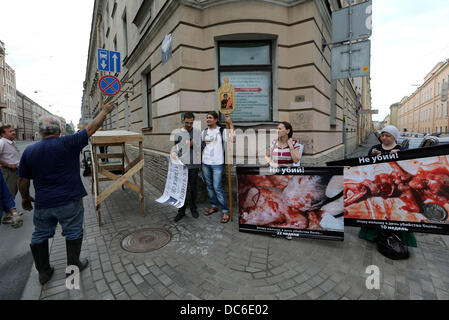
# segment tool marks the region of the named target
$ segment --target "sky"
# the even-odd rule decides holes
[[[373,0],[373,34],[371,38],[371,75],[372,109],[378,109],[380,113],[372,118],[376,121],[383,120],[389,113],[389,106],[400,101],[406,96],[410,96],[417,89],[417,85],[422,85],[427,74],[441,61],[449,59],[449,37],[447,36],[449,28],[449,0],[430,0],[426,1],[414,0]]]
[[[72,121],[75,125],[79,122],[82,93],[82,86],[85,76],[92,15],[94,0],[80,0],[76,1],[60,0],[0,0],[0,40],[5,43],[7,53],[6,62],[16,70],[16,88],[51,112],[64,117],[68,121]],[[372,109],[379,109],[379,115],[373,116],[373,120],[383,120],[388,113],[390,105],[413,93],[430,71],[438,62],[449,58],[449,38],[446,33],[449,28],[449,2],[445,0],[373,0],[373,26],[371,62]]]
[[[79,123],[83,84],[85,76],[94,0],[80,0],[76,1],[60,0],[0,0],[0,40],[5,43],[6,51],[6,63],[14,69],[16,74],[16,89],[52,113],[64,117],[68,123],[72,121],[75,126]]]

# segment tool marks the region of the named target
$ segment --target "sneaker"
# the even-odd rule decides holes
[[[185,215],[184,213],[178,213],[174,219],[175,222],[177,222],[181,220]]]
[[[193,210],[195,211],[191,211],[192,217],[196,219],[197,218],[199,217],[199,214],[197,210]]]
[[[11,224],[11,227],[16,228],[14,229],[20,228],[23,224],[23,220],[18,220]]]
[[[20,216],[19,212],[14,212],[11,217],[11,226],[14,228],[19,228],[23,225],[23,221],[21,215]]]
[[[3,217],[2,222],[4,224],[12,224],[13,222],[13,218],[11,214],[8,213]]]

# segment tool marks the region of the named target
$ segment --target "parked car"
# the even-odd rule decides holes
[[[431,146],[445,144],[449,144],[449,133],[436,133],[428,134],[412,132],[400,132],[400,136],[397,140],[397,143],[407,149],[412,149],[423,148]],[[380,136],[380,132],[376,130],[375,135],[381,143]]]
[[[418,138],[414,137],[402,137],[398,138],[397,143],[407,149],[412,149],[423,148],[432,146],[436,145],[449,143],[449,137],[442,140],[438,137],[430,135],[426,135],[423,137]]]
[[[418,138],[422,138],[427,134],[422,133],[408,132],[400,132],[400,137],[411,137]]]
[[[438,137],[438,144],[449,144],[449,133],[443,133],[445,134],[440,134]]]

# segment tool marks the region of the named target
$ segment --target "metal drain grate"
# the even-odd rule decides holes
[[[167,231],[163,229],[155,229],[150,228],[146,229],[138,230],[124,237],[121,242],[121,247],[125,250],[129,252],[136,253],[143,253],[152,251],[157,250],[161,248],[170,242],[171,238],[171,234]]]

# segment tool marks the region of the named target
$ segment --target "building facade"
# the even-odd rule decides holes
[[[87,104],[88,97],[86,93],[86,81],[85,83],[84,81],[83,86],[84,87],[83,92],[81,104],[81,117],[77,126],[77,130],[79,130],[84,129],[91,120],[90,115],[90,110],[88,110],[88,102]]]
[[[401,131],[407,128],[407,131],[423,133],[447,133],[449,124],[449,102],[448,98],[449,78],[449,59],[438,63],[429,73],[424,79],[424,83],[409,97],[404,97],[401,101],[398,110],[398,127]]]
[[[33,120],[33,107],[34,101],[29,98],[18,90],[16,90],[16,101],[18,116],[18,126],[16,129],[17,140],[32,140],[34,133],[33,129],[34,125]]]
[[[182,126],[182,112],[192,111],[205,129],[205,118],[208,111],[217,110],[217,91],[226,76],[236,89],[236,111],[231,115],[239,134],[275,129],[279,121],[289,121],[295,130],[294,136],[305,146],[302,165],[325,165],[326,161],[342,159],[357,147],[366,134],[359,135],[360,127],[367,131],[373,127],[357,113],[358,108],[370,108],[369,79],[360,82],[359,87],[354,80],[331,81],[331,56],[329,47],[322,49],[322,41],[330,42],[331,26],[331,13],[346,4],[333,0],[303,0],[237,1],[149,0],[129,1],[95,0],[83,99],[83,110],[88,118],[96,116],[106,99],[98,91],[98,80],[107,73],[97,71],[97,48],[121,52],[122,68],[120,73],[111,73],[121,80],[123,90],[113,99],[118,102],[118,107],[103,124],[105,129],[129,130],[143,133],[146,163],[145,177],[158,187],[163,188],[165,183],[166,157],[173,143],[170,139],[171,131]],[[262,139],[257,145],[258,155],[264,154],[268,143]],[[246,163],[255,159],[245,156]]]
[[[3,122],[3,117],[4,111],[7,107],[6,98],[7,100],[6,93],[6,63],[5,58],[6,56],[5,45],[1,40],[0,43],[0,122],[4,123]]]
[[[10,125],[17,130],[19,126],[20,121],[18,118],[18,113],[16,101],[17,101],[16,92],[16,76],[15,72],[13,68],[7,64],[6,59],[6,51],[5,44],[0,40],[0,125]]]
[[[4,87],[4,96],[6,108],[2,109],[2,123],[11,125],[11,126],[16,129],[18,128],[18,117],[16,101],[16,75],[14,69],[5,62],[4,65],[4,76],[2,80]]]
[[[391,123],[390,115],[388,114],[381,123],[382,123],[382,128],[386,126],[386,125],[390,125]]]
[[[397,127],[398,127],[398,109],[400,105],[400,103],[396,103],[390,106],[390,119],[389,124],[394,126]]]
[[[364,111],[371,110],[371,94],[370,77],[365,77],[357,79],[359,87],[356,86],[356,91],[358,91],[359,95],[358,99],[359,103],[358,109],[358,127],[357,131],[359,136],[358,139],[358,144],[361,145],[374,130],[374,127],[371,114],[367,114],[363,113],[363,109]]]

